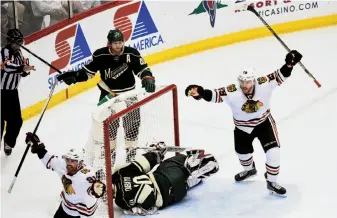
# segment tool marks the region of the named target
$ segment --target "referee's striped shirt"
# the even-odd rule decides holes
[[[21,78],[21,73],[23,72],[23,68],[26,63],[26,59],[23,56],[21,50],[20,50],[15,53],[13,53],[11,47],[10,49],[10,45],[6,45],[5,47],[1,49],[1,90],[13,90],[18,88]]]

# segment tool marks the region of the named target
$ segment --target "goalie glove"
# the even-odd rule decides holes
[[[159,142],[155,144],[154,143],[149,145],[149,151],[158,153],[161,159],[162,160],[163,160],[167,151],[167,148],[165,142]]]

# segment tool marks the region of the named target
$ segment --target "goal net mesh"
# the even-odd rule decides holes
[[[169,146],[179,146],[178,110],[177,109],[177,92],[175,84],[167,86],[160,87],[155,93],[147,93],[144,89],[140,90],[135,90],[118,95],[110,99],[103,103],[101,102],[94,110],[92,114],[92,124],[88,142],[86,146],[86,158],[85,162],[94,170],[99,173],[98,178],[107,185],[107,194],[99,200],[98,208],[94,216],[102,218],[106,217],[113,218],[113,202],[111,181],[111,177],[114,166],[126,163],[133,160],[136,155],[140,155],[146,151],[142,149],[134,149],[137,147],[147,147],[149,144],[163,141]]]

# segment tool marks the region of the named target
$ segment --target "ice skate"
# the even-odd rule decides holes
[[[267,184],[267,189],[268,189],[270,194],[273,195],[282,197],[286,197],[286,189],[278,184],[279,183],[273,182],[271,182],[267,180],[267,172],[265,172],[264,176],[266,180]]]
[[[279,183],[267,181],[267,189],[268,189],[270,194],[273,195],[279,196],[282,197],[286,197],[286,189],[278,184]]]
[[[6,156],[10,156],[12,152],[12,148],[6,143],[3,144],[5,144],[4,149],[4,153],[5,151]]]
[[[253,168],[250,170],[245,170],[235,175],[235,180],[236,182],[240,182],[245,180],[249,178],[251,178],[257,175],[257,171],[255,167],[255,163],[253,163]]]

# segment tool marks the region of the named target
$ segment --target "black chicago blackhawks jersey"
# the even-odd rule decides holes
[[[89,76],[94,76],[99,70],[100,74],[101,80],[108,86],[110,90],[117,93],[131,90],[135,88],[135,75],[141,79],[145,76],[153,76],[147,64],[140,54],[137,49],[128,46],[124,46],[124,49],[121,55],[113,55],[108,47],[104,47],[96,50],[93,54],[91,62],[83,67],[86,71]]]
[[[121,209],[128,210],[134,207],[139,207],[147,210],[152,208],[156,206],[157,197],[160,196],[161,198],[160,191],[156,187],[155,183],[154,178],[147,174],[158,162],[158,154],[150,152],[138,157],[131,163],[122,166],[113,173],[112,178],[112,182],[115,188],[115,202]]]

